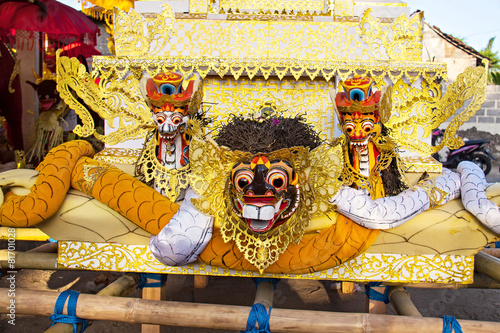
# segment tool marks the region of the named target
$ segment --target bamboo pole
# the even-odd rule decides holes
[[[49,242],[51,243],[46,243],[39,246],[30,250],[26,251],[28,253],[57,253],[58,251],[58,243],[56,242]]]
[[[475,271],[484,274],[498,282],[500,282],[500,259],[494,257],[490,255],[483,252],[480,252],[475,255],[474,267]]]
[[[144,300],[137,298],[121,298],[106,296],[81,294],[78,300],[76,315],[81,318],[90,319],[188,327],[234,330],[240,330],[245,327],[248,315],[248,307],[193,303]],[[340,313],[321,311],[291,310],[275,308],[270,319],[270,325],[273,333],[286,332],[313,332],[317,333],[346,332],[396,333],[409,331],[436,332],[442,332],[443,320],[439,318],[425,318],[382,315],[351,313]],[[53,313],[54,305],[59,293],[47,291],[24,290],[20,289],[15,291],[15,315],[35,315],[48,316]],[[496,333],[500,331],[500,323],[465,320],[459,320],[461,327],[466,332]],[[9,289],[0,288],[0,313],[9,313],[12,297],[8,297]]]
[[[255,300],[254,299],[254,304],[260,303],[261,304],[265,306],[267,310],[272,307],[273,303],[274,295],[275,288],[273,283],[268,281],[263,281],[257,284]]]
[[[97,293],[97,295],[104,296],[124,296],[137,287],[141,280],[140,274],[130,273],[122,276],[112,283]],[[73,324],[57,323],[45,331],[45,333],[74,333]],[[82,327],[79,323],[79,329]]]
[[[207,287],[208,283],[208,276],[204,275],[195,275],[194,278],[194,288],[199,289],[203,289]]]
[[[395,310],[398,315],[419,317],[423,317],[422,316],[411,300],[408,292],[402,287],[389,287],[388,297],[391,304]]]
[[[500,258],[500,248],[485,248],[481,251],[492,256],[497,257],[495,258]]]
[[[57,253],[48,253],[26,252],[20,252],[14,251],[9,253],[9,250],[0,250],[0,268],[7,269],[12,269],[8,263],[9,255],[12,259],[12,253],[14,254],[15,262],[15,269],[30,269],[65,270],[69,270],[65,268],[57,268]]]
[[[385,303],[380,301],[370,299],[367,294],[366,299],[366,312],[372,314],[385,314],[387,309],[387,307]],[[381,286],[383,287],[371,287],[372,289],[381,293],[384,294],[385,290],[385,286]]]
[[[97,293],[97,295],[104,296],[113,296],[118,297],[124,296],[136,289],[139,284],[141,280],[141,276],[136,273],[127,273],[119,278],[115,281]]]
[[[142,299],[147,300],[162,301],[166,299],[166,289],[165,285],[158,287],[147,287],[142,289]],[[161,333],[163,328],[159,325],[155,325],[147,324],[143,323],[141,327],[141,333]],[[156,283],[159,281],[152,279],[148,279],[146,283]]]

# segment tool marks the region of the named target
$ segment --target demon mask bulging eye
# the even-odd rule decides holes
[[[244,188],[247,186],[253,181],[254,175],[252,171],[248,169],[241,169],[237,171],[236,171],[233,177],[233,183],[235,187],[238,192],[243,192]]]
[[[288,177],[287,173],[279,168],[274,168],[276,169],[271,169],[268,173],[266,177],[266,183],[270,184],[271,185],[275,188],[275,190],[279,192],[285,190],[288,184]]]
[[[372,120],[366,120],[362,122],[361,126],[364,133],[368,134],[372,131],[375,126],[375,125]]]

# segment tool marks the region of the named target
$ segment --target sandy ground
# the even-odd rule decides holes
[[[445,315],[455,316],[458,320],[463,319],[500,322],[500,289],[433,289],[407,288],[416,306],[424,317],[441,317]],[[300,309],[342,312],[364,312],[366,301],[363,285],[358,285],[355,292],[351,294],[343,294],[338,290],[339,284],[333,281],[288,280],[282,279],[277,285],[274,308]],[[222,304],[248,306],[249,310],[255,296],[255,286],[253,280],[248,278],[210,277],[208,286],[203,289],[194,289],[193,276],[179,275],[170,275],[166,283],[167,300],[187,302]],[[101,281],[112,281],[119,277],[121,273],[108,273],[85,271],[56,271],[22,270],[17,273],[16,288],[25,288],[41,290],[61,291],[71,289],[85,293],[96,294],[104,285]],[[0,315],[0,332],[43,332],[52,324],[48,317],[25,316],[17,315],[15,326],[8,324],[6,316]],[[141,325],[116,322],[94,321],[85,331],[90,333],[105,332],[141,332]],[[173,327],[165,326],[164,332],[186,333],[217,332],[230,332],[228,331]],[[492,171],[487,177],[488,182],[500,182],[499,164],[495,163]],[[7,287],[5,273],[0,279],[0,287]],[[34,242],[25,242],[23,251],[34,246]],[[140,297],[140,291],[136,290],[126,297]],[[392,306],[388,305],[386,314],[396,314]],[[5,243],[0,248],[5,248]]]

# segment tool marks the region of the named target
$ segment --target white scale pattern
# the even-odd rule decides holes
[[[150,249],[157,259],[166,265],[176,266],[183,265],[196,261],[197,257],[204,249],[212,237],[213,222],[213,218],[202,213],[195,208],[190,199],[198,197],[190,187],[186,192],[186,196],[180,208],[170,221],[156,236],[152,236],[150,240]]]
[[[468,161],[464,161],[459,164],[457,171],[461,176],[462,185],[461,190],[462,202],[467,211],[474,215],[477,219],[487,227],[496,233],[500,233],[500,212],[498,206],[487,198],[485,191],[486,191],[487,183],[483,171],[474,163]]]

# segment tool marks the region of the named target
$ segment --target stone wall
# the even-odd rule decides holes
[[[477,111],[475,115],[471,117],[469,121],[465,122],[460,128],[464,130],[475,127],[480,131],[488,132],[492,134],[500,134],[500,85],[488,85],[486,99],[481,108]]]

